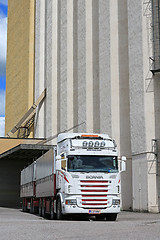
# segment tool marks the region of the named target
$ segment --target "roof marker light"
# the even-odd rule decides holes
[[[83,138],[98,138],[100,136],[96,135],[86,135],[84,134],[80,136]]]

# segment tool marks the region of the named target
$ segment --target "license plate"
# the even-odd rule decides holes
[[[88,213],[91,214],[101,214],[101,210],[93,209],[91,210],[89,210]]]

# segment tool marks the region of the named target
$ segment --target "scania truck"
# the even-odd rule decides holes
[[[116,143],[107,134],[71,133],[63,133],[58,135],[57,140],[57,146],[55,146],[39,158],[26,168],[21,171],[21,186],[20,195],[22,198],[22,207],[23,211],[29,211],[33,213],[39,212],[41,216],[49,215],[52,220],[56,218],[59,220],[65,217],[78,215],[85,216],[96,216],[97,219],[104,219],[112,221],[115,221],[120,210],[120,204],[121,182],[120,173],[126,169],[126,157],[122,156],[119,160]]]

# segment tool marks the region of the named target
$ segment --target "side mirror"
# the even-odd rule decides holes
[[[126,157],[124,156],[122,156],[121,165],[121,172],[126,171]]]
[[[59,155],[57,155],[56,158],[56,160],[61,160],[61,156]]]
[[[61,160],[59,160],[56,158],[57,159],[56,162],[56,170],[61,170]]]

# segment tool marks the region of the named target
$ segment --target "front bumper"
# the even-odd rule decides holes
[[[118,205],[113,206],[113,204],[111,207],[103,209],[97,208],[99,209],[95,208],[96,209],[90,208],[91,209],[87,208],[83,208],[79,207],[76,205],[65,205],[63,202],[62,205],[62,213],[65,214],[92,214],[90,215],[100,214],[115,213],[119,213],[120,211],[120,206]],[[92,213],[89,213],[89,210],[92,210]],[[95,212],[93,211],[94,209],[95,211]],[[97,211],[98,210],[100,211]]]

